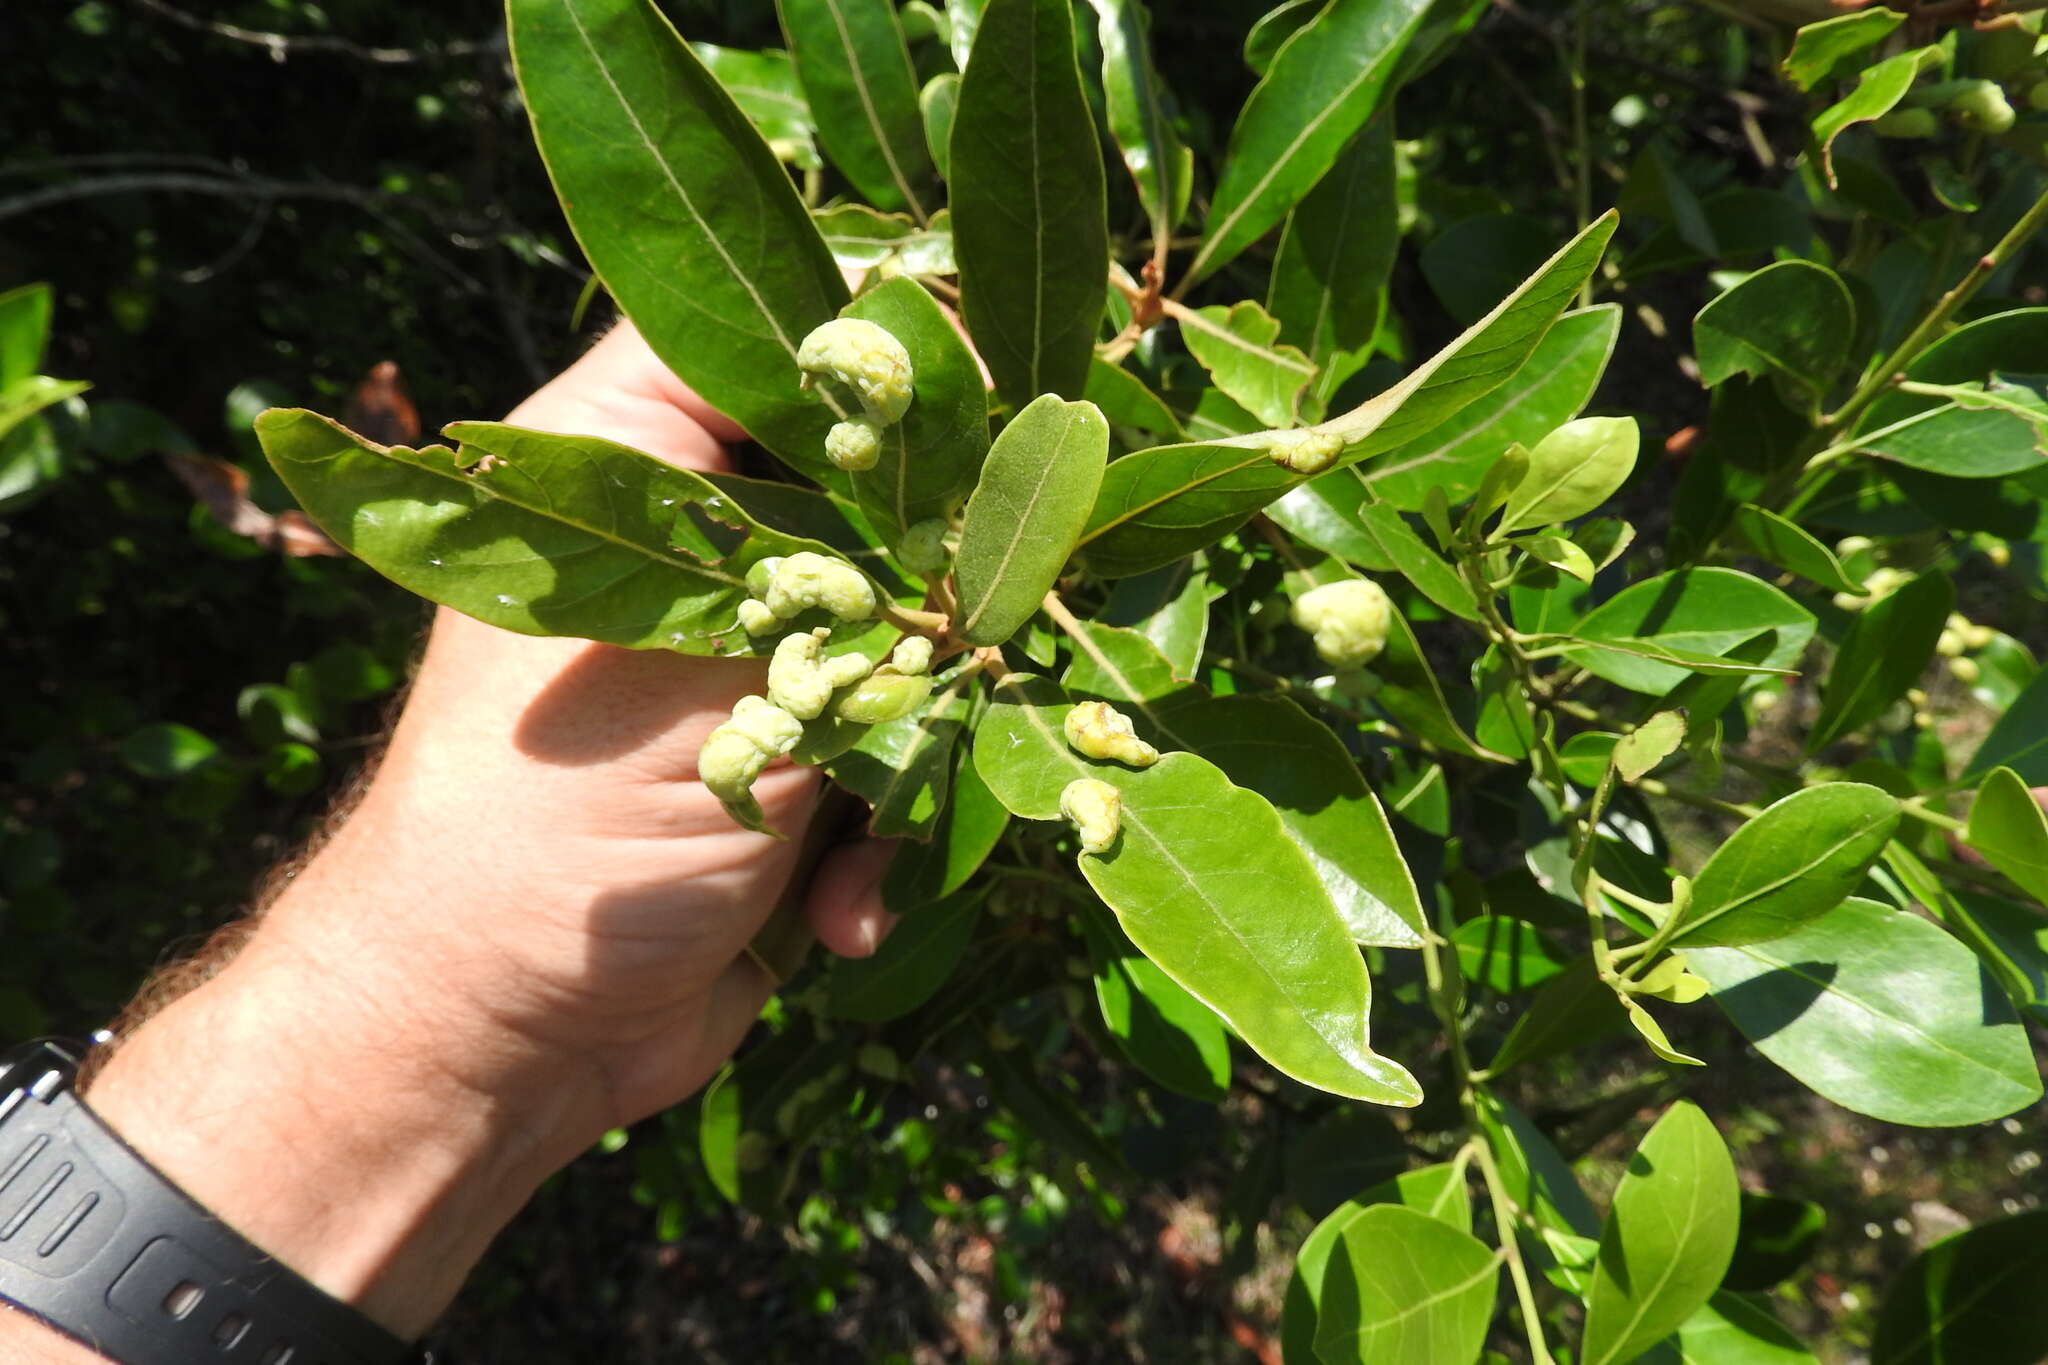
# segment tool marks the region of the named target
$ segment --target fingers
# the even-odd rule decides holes
[[[880,885],[898,842],[870,839],[838,848],[825,858],[813,880],[806,907],[814,931],[822,945],[840,956],[857,958],[872,955],[893,928],[898,918],[884,907]]]
[[[621,323],[576,362],[518,406],[507,418],[508,423],[567,434],[596,436],[633,447],[685,468],[717,471],[730,466],[723,443],[744,439],[745,432],[686,386],[660,362],[630,323]]]

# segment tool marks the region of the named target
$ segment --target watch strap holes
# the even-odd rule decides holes
[[[165,1295],[161,1306],[167,1316],[182,1320],[194,1310],[204,1296],[204,1288],[195,1281],[186,1280],[178,1283]]]
[[[250,1322],[247,1317],[237,1313],[229,1313],[215,1326],[212,1336],[213,1344],[224,1353],[235,1349],[249,1330]]]

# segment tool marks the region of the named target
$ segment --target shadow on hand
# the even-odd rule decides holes
[[[655,650],[644,651],[591,643],[536,695],[521,715],[512,740],[528,757],[557,766],[577,767],[618,759],[665,738],[697,715],[722,716],[741,695],[764,686],[765,664],[741,660],[708,660]]]

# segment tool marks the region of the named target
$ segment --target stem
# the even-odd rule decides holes
[[[943,614],[902,607],[887,601],[882,601],[877,605],[876,617],[907,632],[934,636],[944,634],[951,625],[950,618]]]
[[[1659,779],[1643,777],[1634,784],[1638,789],[1648,794],[1673,799],[1696,808],[1743,819],[1751,819],[1762,813],[1760,808],[1749,804],[1724,801],[1670,785]]]
[[[1943,326],[2012,255],[2048,221],[2048,192],[2042,194],[1996,244],[1979,257],[1962,279],[1939,299],[1934,307],[1867,378],[1841,407],[1825,419],[1821,429],[1830,433],[1843,429],[1881,396],[1910,363],[1932,341]]]
[[[1535,1301],[1533,1286],[1521,1255],[1514,1217],[1515,1207],[1507,1193],[1488,1143],[1481,1137],[1475,1137],[1471,1150],[1488,1191],[1500,1244],[1513,1282],[1533,1365],[1555,1365],[1545,1338],[1540,1313]]]

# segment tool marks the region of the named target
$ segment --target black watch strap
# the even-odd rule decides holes
[[[428,1358],[356,1310],[328,1295],[246,1240],[184,1193],[103,1125],[71,1090],[78,1054],[46,1042],[0,1057],[0,1297],[122,1365],[399,1365]]]

